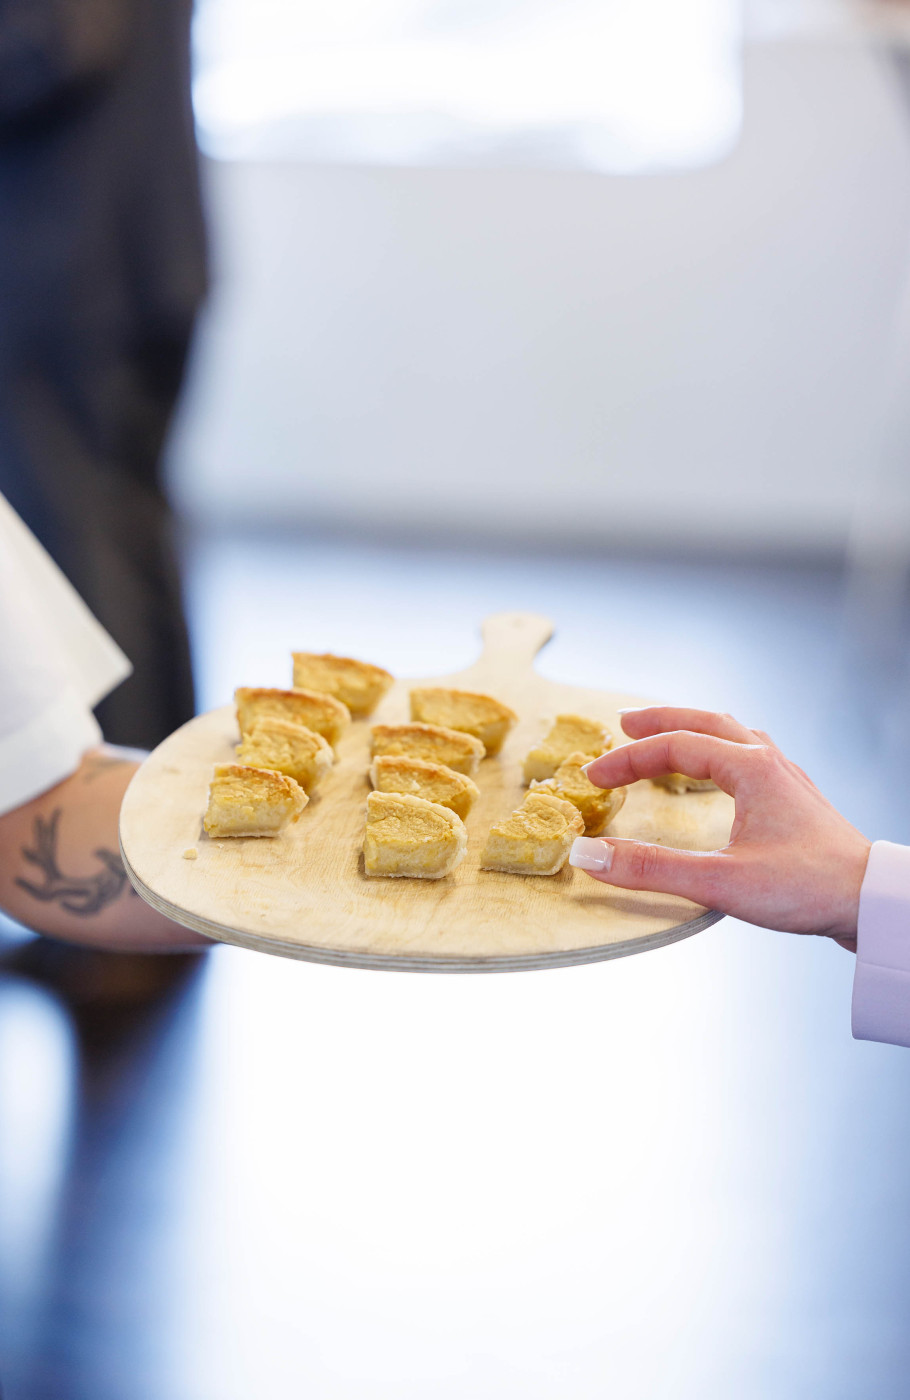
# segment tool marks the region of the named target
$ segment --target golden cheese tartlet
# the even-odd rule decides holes
[[[350,712],[344,704],[330,696],[305,689],[293,689],[241,687],[235,691],[234,697],[241,737],[245,737],[260,717],[276,717],[304,726],[321,735],[334,747],[350,722]]]
[[[363,849],[365,875],[373,877],[437,879],[447,876],[463,859],[467,844],[466,828],[460,818],[448,808],[412,795],[373,791],[368,797]]]
[[[488,756],[498,753],[509,730],[518,718],[508,706],[488,695],[448,688],[418,688],[410,691],[411,720],[445,727],[467,733],[479,739]]]
[[[292,778],[278,772],[239,764],[216,764],[209,792],[208,804],[203,823],[207,835],[213,838],[275,836],[298,817],[309,802],[305,792]]]
[[[541,743],[530,750],[524,761],[524,782],[540,781],[553,777],[559,765],[575,753],[584,753],[589,761],[612,747],[613,739],[609,729],[600,721],[572,714],[558,715],[550,730]]]
[[[530,792],[520,807],[509,816],[492,827],[481,855],[481,869],[508,873],[549,876],[558,873],[564,866],[575,838],[584,833],[584,820],[574,804],[548,794]]]
[[[574,753],[561,763],[552,778],[531,782],[531,792],[546,793],[572,803],[583,817],[585,834],[590,835],[600,834],[619,812],[625,802],[626,788],[607,789],[599,788],[590,781],[582,770],[583,765],[591,761],[590,754]]]
[[[388,754],[374,758],[368,774],[374,789],[381,792],[395,792],[413,795],[447,807],[464,821],[481,792],[471,778],[442,764],[398,755]]]
[[[485,751],[482,742],[473,736],[447,727],[417,722],[406,724],[373,726],[371,733],[371,756],[398,755],[443,764],[457,772],[470,776],[476,773]]]
[[[237,758],[245,765],[280,772],[292,778],[309,794],[331,768],[334,760],[332,748],[326,739],[316,731],[269,714],[257,718],[236,749]]]
[[[393,683],[395,678],[388,671],[372,664],[332,654],[316,654],[305,652],[293,652],[293,686],[329,695],[346,705],[352,715],[360,717],[370,714]]]

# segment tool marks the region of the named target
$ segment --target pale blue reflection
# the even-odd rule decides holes
[[[685,1347],[741,1240],[712,1232],[705,1262],[705,1225],[718,1211],[709,1164],[723,1159],[722,1082],[728,1071],[691,1027],[712,1023],[727,998],[725,969],[705,978],[703,957],[681,949],[592,972],[487,978],[410,977],[353,973],[240,954],[221,959],[208,985],[204,1014],[207,1090],[201,1098],[194,1191],[185,1200],[202,1245],[179,1274],[189,1326],[185,1362],[195,1385],[232,1398],[253,1381],[267,1389],[307,1384],[321,1395],[420,1395],[493,1395],[507,1375],[525,1376],[528,1396],[545,1396],[567,1360],[577,1381],[572,1396],[598,1395],[604,1364],[631,1400],[666,1379],[667,1356],[646,1345],[654,1313],[673,1303],[664,1331],[669,1355]],[[757,1264],[773,1244],[759,1221],[744,1242]],[[226,1315],[245,1318],[243,1327],[219,1330]],[[440,1375],[441,1357],[451,1358],[451,1373]]]
[[[71,1027],[66,1015],[55,1000],[42,991],[19,982],[0,982],[0,1253],[0,1292],[5,1304],[0,1310],[0,1335],[5,1335],[4,1352],[22,1347],[27,1352],[29,1328],[40,1308],[40,1292],[56,1222],[56,1210],[66,1169],[73,1128],[75,1062]]]

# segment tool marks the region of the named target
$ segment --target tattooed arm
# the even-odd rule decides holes
[[[143,755],[106,746],[87,753],[75,774],[28,803],[0,817],[0,909],[27,926],[57,939],[115,951],[183,951],[211,946],[208,940],[165,919],[136,896],[126,877],[118,849],[118,817],[124,792]]]

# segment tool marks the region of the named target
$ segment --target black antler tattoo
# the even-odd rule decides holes
[[[39,885],[17,876],[15,883],[37,899],[45,903],[56,902],[65,910],[79,916],[92,916],[118,898],[128,883],[120,855],[106,848],[97,849],[92,853],[105,867],[93,876],[66,876],[60,870],[57,859],[58,826],[62,810],[58,807],[47,820],[38,815],[34,821],[34,849],[22,848],[23,857],[43,872],[44,882]]]

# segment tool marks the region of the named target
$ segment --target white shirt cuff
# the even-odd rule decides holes
[[[0,815],[12,810],[57,784],[76,770],[84,754],[102,742],[101,731],[91,712],[73,687],[66,686],[51,704],[40,710],[24,728],[20,728],[0,741]]]
[[[857,936],[857,956],[853,990],[852,1025],[854,1038],[910,1047],[910,848],[881,840],[872,845],[860,896]]]

